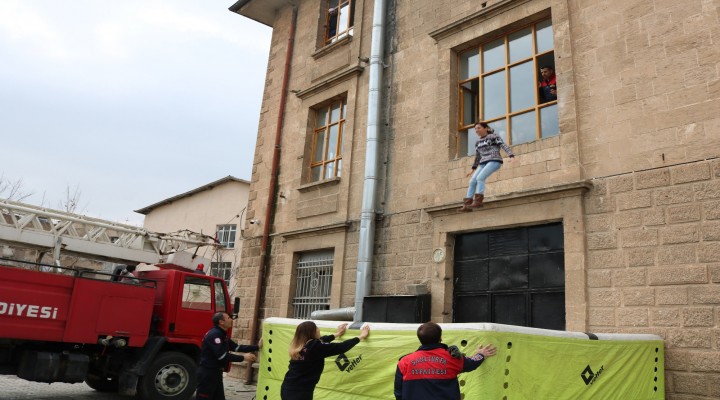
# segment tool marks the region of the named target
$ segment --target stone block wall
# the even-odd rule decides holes
[[[433,246],[432,236],[433,232],[433,221],[428,215],[418,210],[402,213],[384,216],[382,223],[378,225],[375,249],[375,264],[373,270],[373,279],[371,293],[375,295],[402,295],[407,294],[407,284],[428,284]]]
[[[588,259],[587,274],[588,308],[588,329],[593,332],[654,333],[664,337],[666,348],[666,375],[668,398],[687,399],[717,398],[720,367],[720,210],[720,159],[712,159],[614,176],[595,180],[593,189],[585,198]]]

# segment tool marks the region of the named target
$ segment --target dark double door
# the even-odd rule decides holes
[[[565,330],[565,294],[564,243],[562,222],[545,225],[470,233],[457,236],[455,242],[453,308],[453,322],[487,322],[561,330]]]

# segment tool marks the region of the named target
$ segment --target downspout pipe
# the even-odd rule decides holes
[[[369,77],[368,108],[366,139],[366,152],[364,181],[360,222],[359,243],[355,303],[355,312],[353,320],[357,322],[362,321],[362,310],[364,297],[370,294],[372,275],[372,270],[378,178],[379,140],[382,88],[383,72],[383,59],[385,35],[385,18],[386,0],[374,0]]]
[[[261,244],[260,264],[257,269],[255,295],[250,331],[251,335],[251,343],[256,343],[258,339],[259,318],[263,286],[266,271],[269,260],[269,253],[268,249],[270,230],[273,220],[277,186],[281,148],[281,137],[288,91],[289,78],[295,38],[297,18],[297,7],[293,6],[285,59],[283,78],[279,105],[271,173],[266,206],[265,219]],[[245,381],[251,383],[253,374],[251,366],[247,366]]]

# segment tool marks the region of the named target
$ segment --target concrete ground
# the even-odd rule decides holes
[[[83,383],[74,384],[60,383],[49,384],[25,381],[15,376],[0,375],[0,400],[127,400],[132,398],[115,394],[101,393],[95,391]],[[245,385],[242,381],[226,376],[224,381],[226,400],[253,400],[255,397],[256,385]]]

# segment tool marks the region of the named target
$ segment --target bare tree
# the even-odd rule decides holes
[[[81,213],[85,211],[84,207],[80,207],[81,192],[78,185],[71,189],[70,185],[67,185],[65,192],[64,199],[59,202],[59,208],[64,211],[71,213]]]
[[[0,174],[0,198],[4,198],[8,200],[15,201],[21,201],[29,197],[34,193],[31,192],[26,192],[23,188],[23,182],[22,177],[14,181],[5,178],[4,174]]]

